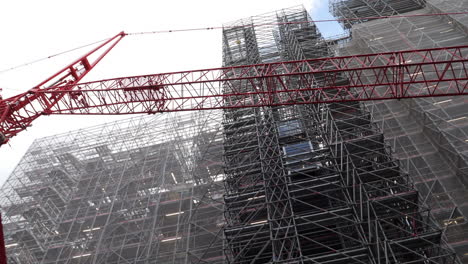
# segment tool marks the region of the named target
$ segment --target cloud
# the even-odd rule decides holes
[[[315,11],[323,6],[325,1],[321,0],[309,0],[304,3],[305,8],[310,12],[314,12]]]
[[[309,12],[310,13],[312,14],[323,8],[327,8],[325,6],[327,2],[328,1],[320,0],[309,0],[304,5]]]

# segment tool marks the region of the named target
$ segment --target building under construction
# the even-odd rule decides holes
[[[444,97],[442,98],[432,98],[385,101],[375,101],[366,105],[374,123],[378,124],[384,132],[386,142],[394,151],[393,156],[403,162],[403,167],[410,177],[419,193],[421,203],[428,205],[432,210],[432,214],[443,229],[448,241],[463,259],[468,264],[468,122],[466,97]],[[336,46],[335,50],[340,55],[386,52],[390,51],[468,45],[468,15],[458,15],[425,16],[423,15],[459,12],[468,10],[468,2],[453,0],[432,0],[428,1],[416,0],[394,1],[346,1],[332,0],[330,4],[330,10],[337,18],[344,19],[349,18],[353,20],[343,20],[342,25],[349,30],[351,37],[348,43]],[[358,18],[399,15],[403,13],[411,16],[379,20],[364,20]]]
[[[134,118],[36,140],[3,186],[0,199],[9,263],[362,263],[468,263],[468,169],[467,165],[468,119],[462,98],[441,98],[361,103],[357,102],[230,109]],[[325,40],[303,7],[289,8],[229,23],[223,31],[223,65],[230,66],[432,47],[468,44],[468,15],[420,16],[426,14],[468,10],[468,3],[452,0],[331,0],[329,9],[342,23],[348,35]],[[319,87],[328,81],[322,74],[314,74],[307,81]],[[341,85],[346,85],[351,77],[344,74],[338,78]],[[411,16],[382,19],[374,18],[405,13]],[[240,84],[235,80],[224,86],[226,92]],[[299,87],[304,80],[297,78],[293,83]],[[249,85],[241,85],[249,92]]]

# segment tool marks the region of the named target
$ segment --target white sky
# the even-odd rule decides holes
[[[0,7],[0,71],[5,69],[112,36],[121,31],[134,32],[212,26],[220,26],[224,23],[250,16],[302,4],[309,10],[324,9],[328,1],[324,0],[229,0],[168,1],[140,0],[132,1],[124,0],[76,1],[42,0],[3,1]],[[125,37],[98,65],[84,80],[97,80],[105,78],[204,68],[219,67],[222,59],[221,30],[174,33]],[[81,128],[117,119],[123,117],[67,116],[40,117],[34,122],[32,127],[12,139],[9,146],[0,147],[0,185],[6,179],[34,139]],[[69,63],[89,49],[89,47],[79,51],[15,70],[0,74],[0,85],[3,89],[3,96],[8,97],[32,87]]]

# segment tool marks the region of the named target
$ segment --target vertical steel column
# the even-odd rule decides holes
[[[0,264],[7,264],[7,260],[5,244],[5,239],[3,229],[3,224],[1,214],[0,215]]]
[[[295,216],[291,202],[292,202],[289,190],[290,179],[286,174],[284,167],[284,162],[281,157],[282,153],[278,138],[276,125],[274,117],[274,109],[265,107],[261,110],[263,113],[261,122],[257,122],[260,158],[261,159],[262,175],[264,180],[265,192],[267,198],[268,218],[272,248],[272,263],[282,263],[285,261],[291,261],[298,260],[302,256],[296,227]]]

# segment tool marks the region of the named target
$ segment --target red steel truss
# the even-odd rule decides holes
[[[71,79],[43,88],[44,83],[22,94],[0,101],[0,143],[4,143],[31,124],[39,115],[58,114],[129,114],[235,108],[356,101],[395,99],[441,96],[468,95],[468,73],[467,68],[468,56],[468,46],[452,47],[326,58],[252,65],[188,71],[111,79],[79,84],[78,82],[95,64],[87,65],[86,60],[81,59],[74,63],[83,64],[84,71],[76,71],[74,64],[64,69]],[[110,40],[119,41],[125,34],[121,33]]]

